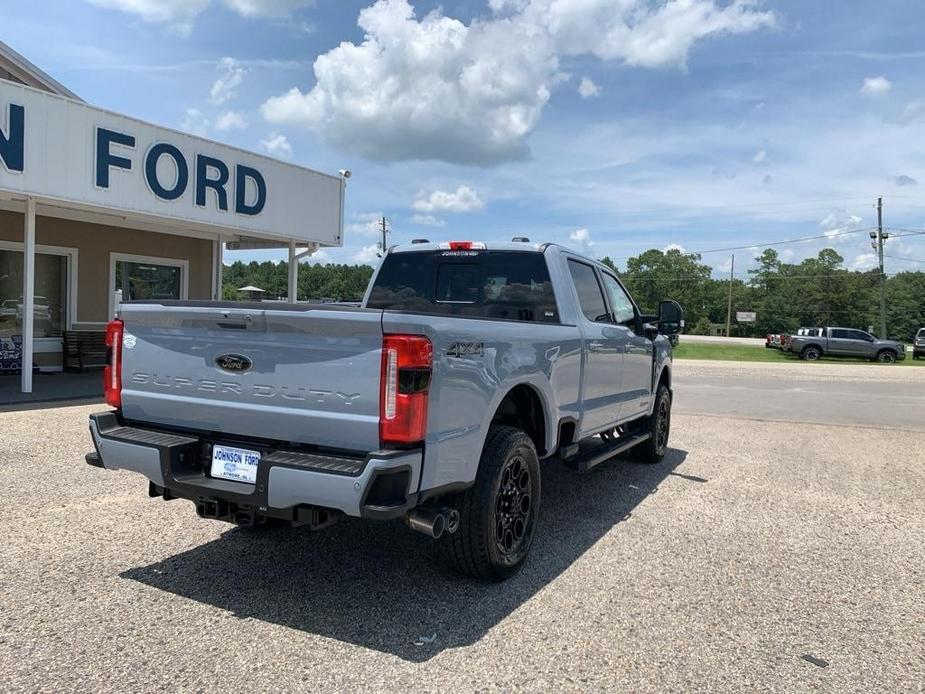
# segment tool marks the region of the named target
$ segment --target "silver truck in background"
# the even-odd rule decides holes
[[[662,301],[659,315],[643,315],[611,268],[555,245],[524,242],[489,244],[462,241],[439,244],[421,243],[390,249],[372,278],[362,306],[154,301],[125,303],[106,331],[111,361],[104,374],[107,401],[113,409],[91,415],[92,466],[141,472],[148,480],[151,497],[192,500],[200,516],[260,528],[274,521],[321,528],[343,514],[371,519],[404,518],[410,527],[436,538],[447,535],[458,569],[473,576],[499,581],[517,571],[529,552],[540,511],[541,458],[584,471],[625,451],[646,462],[657,463],[667,451],[672,397],[671,348],[667,336],[681,331],[682,310],[675,301]]]
[[[904,344],[894,340],[881,340],[865,331],[849,328],[826,327],[805,330],[806,334],[791,336],[788,349],[805,360],[814,361],[824,356],[865,358],[884,363],[893,363],[898,360],[905,359],[906,351]]]
[[[913,358],[918,359],[925,355],[925,328],[920,328],[915,335],[913,345]]]

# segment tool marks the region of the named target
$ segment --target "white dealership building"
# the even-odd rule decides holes
[[[288,247],[290,260],[289,299],[295,301],[297,258],[323,246],[340,246],[342,241],[345,176],[326,174],[93,107],[0,41],[0,379],[8,379],[18,363],[51,370],[83,365],[82,348],[89,354],[120,299],[220,299],[223,248]],[[21,368],[21,391],[31,392],[33,369]]]

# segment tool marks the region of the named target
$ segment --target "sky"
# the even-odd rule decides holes
[[[33,0],[5,6],[0,38],[92,104],[328,172],[349,168],[344,248],[321,249],[309,262],[376,262],[376,220],[384,214],[391,222],[390,245],[415,238],[552,241],[625,265],[625,259],[651,247],[699,252],[716,273],[728,273],[733,252],[737,274],[745,274],[765,243],[822,237],[773,247],[790,263],[832,246],[857,270],[876,266],[867,231],[877,223],[876,198],[884,199],[884,224],[894,234],[885,247],[887,273],[925,268],[925,235],[908,233],[925,229],[925,2],[891,0],[446,0]],[[286,251],[227,252],[226,260],[283,259]]]

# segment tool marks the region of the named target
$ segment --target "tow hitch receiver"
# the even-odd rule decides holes
[[[220,519],[228,515],[227,502],[220,499],[205,497],[201,497],[196,500],[196,506],[197,514],[201,517],[209,519]]]

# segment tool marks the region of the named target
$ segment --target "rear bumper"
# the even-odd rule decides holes
[[[313,507],[337,510],[351,516],[379,519],[397,518],[416,506],[422,459],[422,450],[391,450],[374,452],[362,457],[337,456],[285,449],[261,443],[250,444],[239,441],[234,444],[259,450],[262,454],[255,485],[209,477],[212,442],[221,443],[225,440],[124,425],[113,410],[90,415],[90,431],[96,454],[88,454],[86,462],[101,468],[139,472],[158,487],[170,491],[170,497],[186,498],[198,503],[204,499],[223,501],[233,507],[251,508],[256,512],[281,517],[296,516],[298,508]]]

